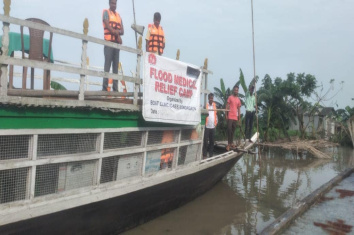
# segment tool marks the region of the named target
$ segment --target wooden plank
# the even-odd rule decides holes
[[[0,64],[7,64],[20,66],[24,67],[28,67],[39,68],[44,70],[48,70],[61,72],[72,73],[80,75],[82,75],[100,77],[107,77],[111,78],[115,80],[122,80],[139,84],[142,84],[142,79],[128,76],[123,76],[116,74],[88,69],[74,67],[63,65],[58,65],[51,63],[31,60],[27,59],[23,59],[15,58],[3,55],[1,56],[0,57]]]
[[[212,74],[214,73],[212,71],[205,69],[202,67],[201,66],[201,71],[204,73],[213,75]]]
[[[82,34],[73,32],[71,31],[58,28],[28,21],[12,17],[7,16],[0,14],[0,21],[6,22],[12,24],[25,26],[30,28],[42,30],[74,38],[107,46],[119,49],[125,51],[141,55],[144,53],[140,50],[120,45],[116,43],[110,42],[105,40]]]
[[[279,234],[283,232],[294,220],[300,216],[305,212],[322,196],[333,188],[337,184],[345,178],[349,176],[354,172],[354,168],[349,168],[319,188],[299,202],[280,216],[272,223],[262,230],[259,234],[262,235],[275,234]]]

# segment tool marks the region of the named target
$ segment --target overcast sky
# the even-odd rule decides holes
[[[308,73],[313,75],[328,88],[330,79],[335,79],[333,94],[341,87],[339,82],[344,81],[344,85],[340,93],[332,100],[325,103],[325,105],[343,108],[347,105],[354,106],[354,77],[354,0],[254,0],[255,43],[256,53],[256,73],[262,80],[265,74],[269,74],[272,78],[279,77],[285,79],[288,73]],[[209,67],[214,73],[209,79],[209,89],[218,86],[222,77],[228,87],[232,87],[239,78],[239,68],[243,70],[247,83],[253,76],[252,45],[251,0],[205,0],[201,1],[191,0],[135,0],[136,19],[137,23],[145,26],[152,22],[154,12],[159,11],[162,15],[162,23],[166,36],[166,48],[163,56],[175,59],[177,48],[181,50],[180,60],[189,63],[202,66],[205,58],[209,58]],[[103,38],[102,15],[102,9],[109,7],[108,0],[62,0],[58,1],[48,0],[13,0],[10,15],[14,17],[25,19],[31,17],[41,18],[53,26],[70,30],[76,32],[82,32],[82,23],[86,17],[89,21],[89,35]],[[65,60],[80,63],[81,53],[81,42],[68,40],[54,34],[53,49],[55,59]],[[123,45],[135,48],[135,39],[134,32],[129,28],[133,21],[132,0],[118,0],[117,9],[121,16],[125,27],[125,34],[123,38]],[[103,66],[103,48],[88,44],[91,65]],[[121,60],[125,72],[128,76],[135,68],[136,57],[127,53],[121,53]]]

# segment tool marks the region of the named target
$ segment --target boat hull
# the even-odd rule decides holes
[[[0,234],[76,234],[80,233],[101,234],[117,234],[144,223],[179,207],[194,199],[207,191],[223,178],[239,159],[243,154],[236,154],[233,158],[197,172],[140,190],[135,191],[128,194],[58,212],[5,225],[0,227]]]

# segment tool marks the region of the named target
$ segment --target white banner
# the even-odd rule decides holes
[[[196,125],[200,123],[201,116],[200,101],[201,77],[201,70],[197,66],[191,65],[178,61],[170,59],[150,53],[145,53],[144,58],[144,71],[143,84],[144,88],[143,93],[143,118],[147,121],[192,125]]]

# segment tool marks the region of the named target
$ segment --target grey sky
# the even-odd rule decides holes
[[[332,106],[336,103],[343,109],[346,105],[353,106],[354,70],[353,64],[354,60],[354,0],[270,0],[264,1],[254,0],[255,39],[256,49],[256,73],[262,79],[266,73],[273,78],[277,77],[286,78],[286,74],[290,72],[312,74],[327,87],[331,78],[336,79],[333,92],[339,89],[341,80],[345,82],[342,91],[332,100],[325,105]],[[243,70],[247,82],[251,80],[253,74],[251,16],[251,0],[206,0],[202,1],[190,0],[135,0],[136,14],[137,23],[146,26],[152,21],[154,11],[159,11],[162,15],[161,24],[165,30],[166,38],[166,48],[164,56],[175,59],[177,48],[181,50],[180,60],[197,65],[203,65],[204,58],[209,58],[209,68],[215,73],[210,78],[209,89],[219,85],[219,81],[222,77],[228,87],[232,87],[239,77],[239,68]],[[13,0],[10,15],[19,18],[37,17],[45,20],[53,26],[77,32],[82,32],[82,24],[85,17],[89,18],[89,35],[103,38],[103,30],[101,18],[103,8],[108,8],[108,0],[67,0],[55,1],[33,0]],[[81,55],[81,42],[77,41],[72,42],[59,36],[54,36],[53,47],[55,58],[79,63]],[[123,19],[125,30],[123,38],[123,44],[135,48],[135,38],[130,26],[133,21],[132,0],[118,0],[117,9]],[[98,48],[89,44],[89,54],[91,65],[103,66],[103,48]],[[135,70],[135,57],[126,53],[121,53],[121,59],[126,73]]]

